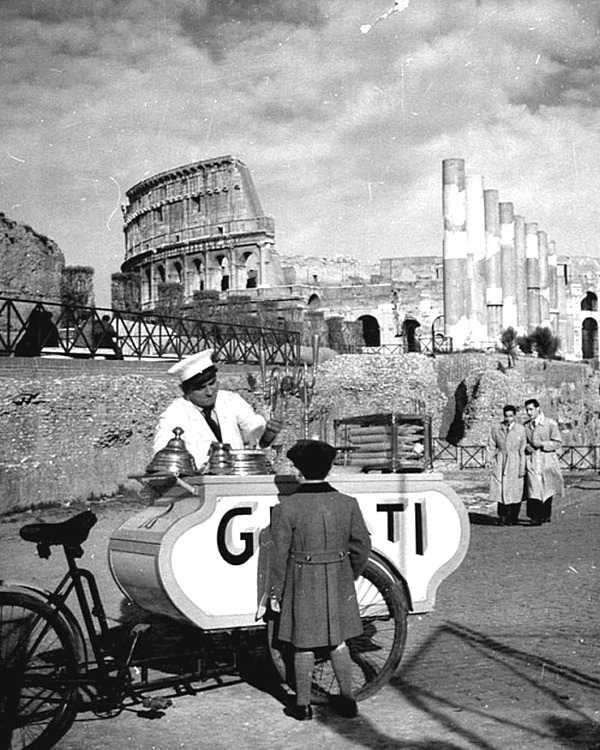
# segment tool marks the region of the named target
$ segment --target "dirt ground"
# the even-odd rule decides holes
[[[565,501],[555,512],[552,524],[541,526],[497,527],[487,497],[487,477],[483,471],[446,471],[446,479],[464,500],[471,518],[471,544],[463,564],[440,586],[435,612],[410,618],[406,652],[397,674],[385,688],[360,704],[359,718],[344,721],[327,707],[316,707],[314,721],[298,723],[284,716],[282,703],[273,695],[269,662],[258,655],[242,679],[221,685],[209,680],[194,694],[178,694],[168,710],[149,711],[134,705],[116,717],[103,719],[82,712],[68,734],[55,746],[61,750],[97,750],[125,746],[132,750],[173,750],[177,748],[224,750],[251,747],[260,750],[305,750],[311,748],[390,750],[452,750],[524,748],[532,750],[600,748],[600,667],[598,567],[600,563],[600,480],[594,475],[569,475]],[[63,568],[58,553],[44,561],[38,559],[33,546],[19,539],[18,527],[35,519],[62,520],[80,508],[60,508],[0,518],[0,575],[4,578],[27,580],[48,587]],[[92,506],[99,519],[86,544],[84,561],[97,575],[112,623],[117,621],[127,609],[107,567],[106,542],[112,531],[147,504],[136,496],[97,500]]]

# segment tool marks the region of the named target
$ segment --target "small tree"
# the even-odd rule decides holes
[[[501,347],[502,352],[506,354],[508,359],[508,367],[513,368],[519,351],[518,336],[516,331],[511,325],[502,331],[500,339]]]
[[[553,333],[551,329],[545,326],[538,326],[528,337],[530,340],[533,348],[537,351],[538,357],[546,359],[552,359],[556,357],[561,345],[560,338]]]

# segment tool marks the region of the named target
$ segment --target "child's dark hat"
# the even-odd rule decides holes
[[[326,442],[317,440],[300,440],[288,450],[286,455],[294,465],[307,478],[324,478],[330,470],[337,453],[336,449]]]

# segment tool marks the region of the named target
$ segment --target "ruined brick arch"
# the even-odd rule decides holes
[[[320,308],[321,304],[321,299],[319,295],[315,293],[310,296],[308,300],[307,305],[309,309],[316,309]]]
[[[159,283],[165,283],[166,281],[166,273],[164,265],[160,264],[156,265],[156,274],[158,278]]]
[[[420,327],[420,321],[411,316],[406,316],[402,323],[401,332],[401,336],[404,340],[407,352],[416,352],[421,351],[421,345],[418,336],[418,330]]]
[[[381,331],[379,323],[376,317],[367,314],[359,317],[358,320],[362,325],[362,333],[365,344],[365,346],[372,347],[379,347],[381,344]]]
[[[582,325],[582,359],[594,359],[598,358],[599,351],[598,342],[598,323],[596,319],[591,317],[584,318]]]
[[[588,311],[598,311],[598,297],[594,292],[588,291],[585,296],[581,301],[581,310]]]

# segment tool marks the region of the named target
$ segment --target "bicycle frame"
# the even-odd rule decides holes
[[[40,599],[65,621],[74,639],[80,663],[80,671],[75,680],[79,689],[82,703],[87,699],[87,708],[96,711],[114,710],[121,707],[125,697],[136,703],[141,702],[143,693],[184,684],[190,690],[190,683],[233,674],[237,668],[237,652],[245,637],[240,633],[233,636],[234,650],[230,664],[221,661],[220,665],[209,665],[209,650],[200,643],[198,648],[196,669],[185,674],[149,679],[147,665],[141,665],[138,678],[134,681],[131,671],[131,664],[138,638],[151,625],[139,624],[132,628],[130,641],[123,655],[117,655],[110,646],[110,632],[105,610],[94,574],[86,568],[79,567],[75,559],[82,555],[78,549],[61,544],[69,568],[53,592],[31,584],[18,581],[0,580],[0,588],[20,592]],[[74,592],[81,614],[82,623],[68,603]]]

